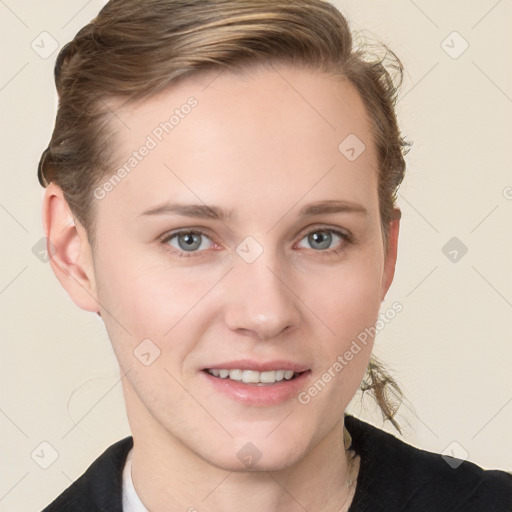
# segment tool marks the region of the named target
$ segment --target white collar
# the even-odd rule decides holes
[[[125,465],[123,470],[122,499],[123,502],[122,507],[123,512],[149,512],[147,508],[143,504],[138,496],[134,487],[131,474],[133,452],[132,448],[127,457]]]

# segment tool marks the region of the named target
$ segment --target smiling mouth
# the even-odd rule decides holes
[[[285,381],[293,380],[306,372],[295,372],[292,370],[283,370],[281,369],[261,372],[252,370],[232,369],[205,369],[204,371],[216,378],[241,382],[245,384],[262,386],[267,385],[273,385]]]

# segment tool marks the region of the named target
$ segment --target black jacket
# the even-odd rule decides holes
[[[455,464],[449,464],[442,456],[412,447],[391,435],[362,421],[348,415],[344,418],[346,426],[352,437],[352,446],[362,459],[354,499],[349,512],[512,512],[512,475],[503,471],[485,470],[470,462],[464,462],[454,469]],[[122,472],[127,455],[133,444],[133,437],[128,437],[111,446],[67,489],[53,502],[42,512],[122,512]]]

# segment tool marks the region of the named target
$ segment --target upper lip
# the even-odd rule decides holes
[[[284,360],[262,361],[258,361],[246,359],[216,363],[203,368],[206,369],[225,369],[232,370],[236,369],[245,370],[250,370],[262,372],[276,370],[292,370],[297,373],[305,372],[309,369],[307,366],[293,362]]]

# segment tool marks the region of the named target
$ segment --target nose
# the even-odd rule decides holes
[[[293,285],[289,285],[290,277],[290,271],[284,271],[281,266],[278,266],[273,258],[265,257],[265,253],[252,263],[239,261],[229,276],[229,288],[226,292],[227,300],[225,304],[225,323],[231,330],[248,335],[252,335],[262,340],[272,338],[277,336],[286,330],[290,331],[299,324],[300,318],[299,301],[293,290]]]

